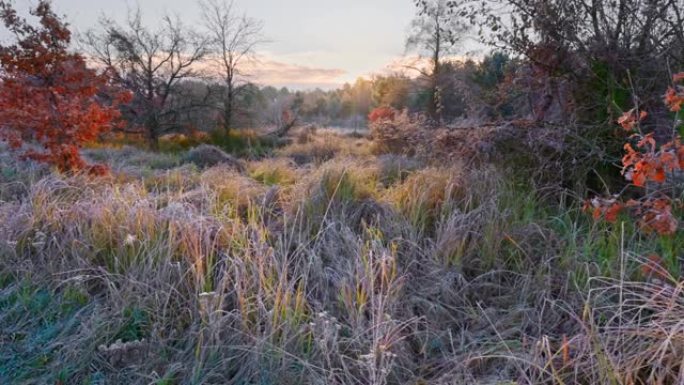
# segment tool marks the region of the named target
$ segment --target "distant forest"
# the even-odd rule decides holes
[[[337,89],[292,90],[285,87],[261,86],[248,82],[237,87],[236,92],[233,128],[247,128],[278,125],[283,111],[291,111],[297,115],[300,123],[335,127],[359,129],[366,127],[368,115],[375,107],[388,106],[413,113],[425,113],[430,103],[432,89],[427,78],[420,76],[409,76],[404,73],[378,75],[370,79],[359,78],[352,84],[348,83]],[[448,61],[444,63],[440,72],[440,90],[443,107],[440,112],[440,120],[449,122],[459,119],[478,119],[510,115],[511,108],[502,101],[497,92],[498,87],[515,68],[515,62],[506,54],[498,52],[486,56],[483,60]],[[217,117],[212,116],[218,110],[213,106],[221,104],[221,97],[225,92],[225,85],[194,81],[185,81],[179,85],[175,102],[175,108],[186,113],[172,115],[178,128],[191,127],[206,131],[215,128]]]

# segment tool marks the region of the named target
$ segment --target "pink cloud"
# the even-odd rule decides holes
[[[249,80],[260,84],[276,86],[286,86],[298,88],[311,88],[315,87],[330,88],[339,86],[342,82],[340,78],[347,74],[347,71],[335,68],[322,68],[314,67],[298,64],[286,63],[275,59],[267,58],[263,58],[251,64],[245,72],[249,74]]]

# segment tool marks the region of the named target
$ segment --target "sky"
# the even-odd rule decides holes
[[[253,70],[251,80],[263,85],[286,86],[297,89],[334,88],[359,77],[388,71],[391,65],[401,61],[405,51],[405,35],[415,12],[413,0],[235,0],[235,5],[239,12],[264,22],[263,34],[269,42],[258,47],[259,64]],[[178,14],[188,26],[199,25],[200,13],[196,0],[52,0],[57,13],[65,15],[75,31],[83,32],[97,25],[98,18],[103,14],[115,19],[124,20],[128,9],[140,6],[144,22],[154,26],[164,14]],[[21,9],[37,2],[34,0],[15,0],[15,4]]]

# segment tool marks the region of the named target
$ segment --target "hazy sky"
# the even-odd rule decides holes
[[[413,0],[234,0],[239,11],[264,22],[264,36],[271,41],[260,48],[262,66],[256,71],[255,79],[258,83],[309,88],[317,86],[329,87],[352,81],[357,77],[380,71],[404,54],[404,40],[407,28],[414,14]],[[84,31],[96,25],[98,17],[103,13],[118,20],[124,19],[128,8],[140,5],[146,23],[156,23],[164,13],[177,14],[189,25],[198,24],[199,14],[195,0],[52,0],[57,12],[65,15],[76,31]],[[35,0],[15,0],[16,5],[26,8],[30,4],[35,4]]]

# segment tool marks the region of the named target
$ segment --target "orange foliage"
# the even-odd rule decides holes
[[[397,117],[397,112],[394,108],[390,107],[377,107],[369,114],[368,118],[371,123],[386,121],[392,121]]]
[[[682,105],[684,102],[684,96],[674,88],[670,87],[667,91],[664,98],[666,104],[670,107],[671,111],[677,112],[681,111]]]
[[[684,147],[679,136],[675,136],[672,141],[659,146],[653,134],[642,134],[640,130],[629,138],[636,142],[636,149],[632,144],[628,143],[624,146],[626,153],[622,160],[623,166],[623,175],[637,187],[645,187],[651,184],[663,184],[676,172],[684,172]],[[609,222],[615,222],[619,213],[626,208],[639,218],[640,227],[647,233],[653,232],[662,235],[673,235],[679,229],[679,221],[673,212],[674,208],[682,206],[680,201],[662,192],[657,191],[648,194],[640,200],[631,200],[625,204],[619,202],[615,199],[604,199],[596,198],[585,204],[585,210],[591,212],[594,218],[598,220],[602,218]],[[645,119],[647,114],[634,109],[625,113],[617,122],[628,131],[635,131],[641,121]],[[672,111],[680,111],[684,101],[684,97],[681,86],[677,85],[669,89],[666,95],[665,102]],[[679,73],[673,77],[674,83],[684,81],[684,73]]]
[[[595,198],[585,203],[584,210],[591,213],[595,220],[605,219],[608,223],[613,223],[617,222],[619,214],[623,211],[624,205],[615,199],[605,199]]]
[[[626,113],[620,118],[619,117],[618,122],[625,130],[629,131],[633,130],[638,122],[643,121],[647,117],[647,113],[644,111],[637,113],[636,109],[632,109]]]
[[[665,104],[674,112],[680,112],[684,103],[684,88],[676,83],[684,82],[684,72],[674,75],[672,80],[675,85],[671,87],[669,87],[664,97]]]
[[[71,34],[66,24],[55,15],[48,1],[41,0],[31,14],[40,19],[40,26],[32,26],[24,19],[19,17],[8,1],[0,1],[0,18],[18,40],[14,45],[0,45],[0,138],[16,149],[23,148],[26,141],[34,141],[41,146],[31,146],[23,152],[23,157],[54,164],[60,171],[72,171],[86,169],[92,173],[99,174],[106,172],[105,166],[88,166],[80,156],[79,149],[82,144],[96,139],[98,135],[110,129],[119,122],[120,114],[117,105],[130,101],[130,94],[112,89],[109,76],[87,68],[84,58],[78,54],[68,52]]]

